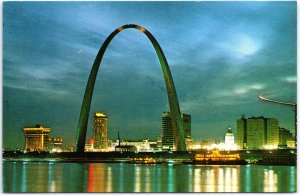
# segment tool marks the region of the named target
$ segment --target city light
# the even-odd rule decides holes
[[[261,148],[268,150],[273,150],[278,149],[278,146],[274,145],[265,145]]]

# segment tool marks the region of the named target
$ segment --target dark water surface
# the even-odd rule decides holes
[[[296,180],[296,166],[268,166],[246,165],[194,165],[172,164],[146,165],[138,165],[123,163],[69,163],[47,162],[11,162],[5,161],[3,164],[3,191],[6,192],[295,192],[297,183]]]

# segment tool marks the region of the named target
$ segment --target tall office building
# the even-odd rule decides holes
[[[23,130],[25,138],[24,149],[27,151],[35,151],[40,150],[38,151],[43,151],[47,150],[47,146],[49,138],[49,133],[50,135],[51,128],[46,128],[40,125],[36,125],[35,127],[23,128]]]
[[[239,118],[237,121],[237,142],[239,149],[260,149],[264,147],[278,147],[279,143],[279,127],[278,120],[274,118],[254,117],[246,119],[243,115],[240,120]]]
[[[247,131],[246,129],[247,135],[247,148],[250,149],[258,149],[264,145],[266,144],[266,126],[264,118],[260,117],[256,118],[249,118],[247,121]]]
[[[267,135],[266,144],[269,146],[274,146],[278,147],[279,143],[279,123],[277,119],[273,118],[268,118],[270,119],[266,119],[267,125],[266,123],[267,127]]]
[[[247,131],[246,133],[247,127],[247,120],[243,114],[240,120],[239,118],[237,121],[237,133],[236,142],[238,146],[239,149],[244,149],[248,146],[246,144],[247,142]]]
[[[161,136],[162,134],[162,140],[161,145],[162,143],[162,148],[169,149],[174,149],[174,131],[173,129],[171,116],[170,112],[163,112],[162,115],[162,131]],[[183,122],[184,135],[185,141],[187,148],[191,148],[192,146],[191,127],[191,115],[183,114],[181,114],[181,118]]]
[[[162,136],[161,131],[158,135],[157,133],[156,140],[156,144],[157,142],[156,146],[157,144],[157,148],[162,148]]]
[[[162,148],[166,149],[170,149],[173,150],[174,148],[174,135],[173,131],[172,122],[171,116],[169,112],[163,112],[162,115],[161,127],[162,135]]]
[[[183,126],[184,132],[185,142],[187,149],[191,149],[192,148],[192,144],[191,129],[191,115],[185,114],[181,114],[181,117],[183,121]]]
[[[107,124],[108,118],[104,113],[100,113],[96,112],[94,118],[94,149],[107,149],[108,145],[107,127]]]

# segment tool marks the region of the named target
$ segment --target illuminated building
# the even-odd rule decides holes
[[[108,119],[106,115],[102,113],[95,113],[94,120],[94,149],[107,149],[108,144],[107,131],[107,121]]]
[[[242,118],[237,120],[237,141],[239,149],[255,149],[268,148],[270,149],[277,148],[279,144],[279,127],[278,120],[274,118],[254,117],[246,119],[243,115]]]
[[[292,133],[288,130],[284,128],[280,128],[279,131],[279,146],[282,148],[294,148],[295,146],[295,138],[294,138]]]
[[[86,145],[85,143],[85,151],[89,152],[87,151],[93,151],[94,149],[94,139],[92,138],[91,137]]]
[[[230,145],[234,145],[235,141],[234,143],[234,135],[230,126],[229,126],[226,133],[225,138],[225,145],[232,146]]]
[[[52,128],[46,128],[40,125],[36,125],[35,127],[25,128],[23,128],[23,130],[25,138],[25,142],[24,149],[27,151],[38,151],[36,150],[42,151],[47,150],[47,147],[49,136],[51,129]]]
[[[121,145],[121,141],[119,132],[118,131],[118,136],[117,145],[115,147],[115,151],[118,152],[136,152],[137,150],[137,148],[135,146],[131,145],[126,145],[128,144],[124,145]]]
[[[235,145],[235,140],[234,135],[232,131],[232,128],[229,126],[227,129],[225,136],[225,142],[223,143],[219,143],[216,147],[221,150],[231,151],[234,150],[238,150],[238,148],[236,144]]]
[[[135,146],[137,151],[140,152],[147,152],[154,151],[154,149],[157,144],[155,141],[151,141],[147,139],[145,140],[130,141],[122,140],[122,146]]]
[[[181,114],[181,117],[183,121],[183,127],[184,131],[185,143],[188,150],[192,148],[192,144],[191,129],[191,115],[185,114]]]
[[[243,114],[240,120],[239,118],[237,121],[237,139],[236,141],[239,149],[246,149],[247,145],[246,147],[247,139],[247,120]]]
[[[277,119],[273,118],[269,118],[264,120],[268,121],[267,122],[266,127],[267,125],[267,136],[266,140],[267,142],[267,146],[271,146],[278,147],[279,143],[279,123]]]
[[[52,151],[53,152],[57,152],[62,151],[62,147],[63,139],[61,138],[49,138],[48,143],[48,150]]]
[[[160,132],[159,134],[157,134],[156,138],[157,148],[162,148],[162,136]]]
[[[173,132],[171,116],[169,112],[163,112],[162,115],[161,127],[162,135],[162,148],[167,149],[173,150],[174,148],[174,136]]]

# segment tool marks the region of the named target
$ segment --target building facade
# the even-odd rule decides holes
[[[227,128],[227,131],[225,135],[225,145],[226,145],[230,146],[235,144],[234,135],[230,126]]]
[[[53,152],[57,152],[62,151],[63,147],[62,148],[63,140],[62,138],[49,138],[48,143],[48,150]]]
[[[185,142],[187,149],[188,150],[190,150],[192,148],[192,144],[191,127],[191,115],[185,114],[181,114],[181,117],[183,121],[184,134],[185,138]]]
[[[292,133],[288,130],[284,128],[280,128],[279,131],[279,146],[282,148],[294,148],[295,146],[295,138]]]
[[[43,151],[47,150],[47,147],[49,139],[49,135],[51,131],[51,128],[46,128],[41,125],[36,125],[35,127],[23,128],[23,130],[25,138],[24,149],[27,151]]]
[[[170,112],[163,112],[162,115],[161,135],[161,144],[163,149],[174,149],[174,131],[172,125],[172,120]],[[181,114],[181,118],[183,122],[184,136],[185,141],[187,149],[192,148],[191,126],[191,115],[185,114]]]
[[[169,112],[164,112],[162,113],[161,124],[162,140],[161,144],[163,149],[168,149],[173,150],[174,148],[174,135],[173,131],[172,122],[171,116]]]
[[[94,130],[93,128],[94,134],[94,149],[107,149],[108,145],[108,136],[107,132],[108,122],[108,118],[104,113],[100,113],[96,112],[94,118]]]
[[[252,149],[273,148],[277,148],[279,144],[279,125],[278,120],[274,118],[254,117],[246,119],[244,115],[241,118],[237,120],[237,144],[240,150],[241,149]]]

